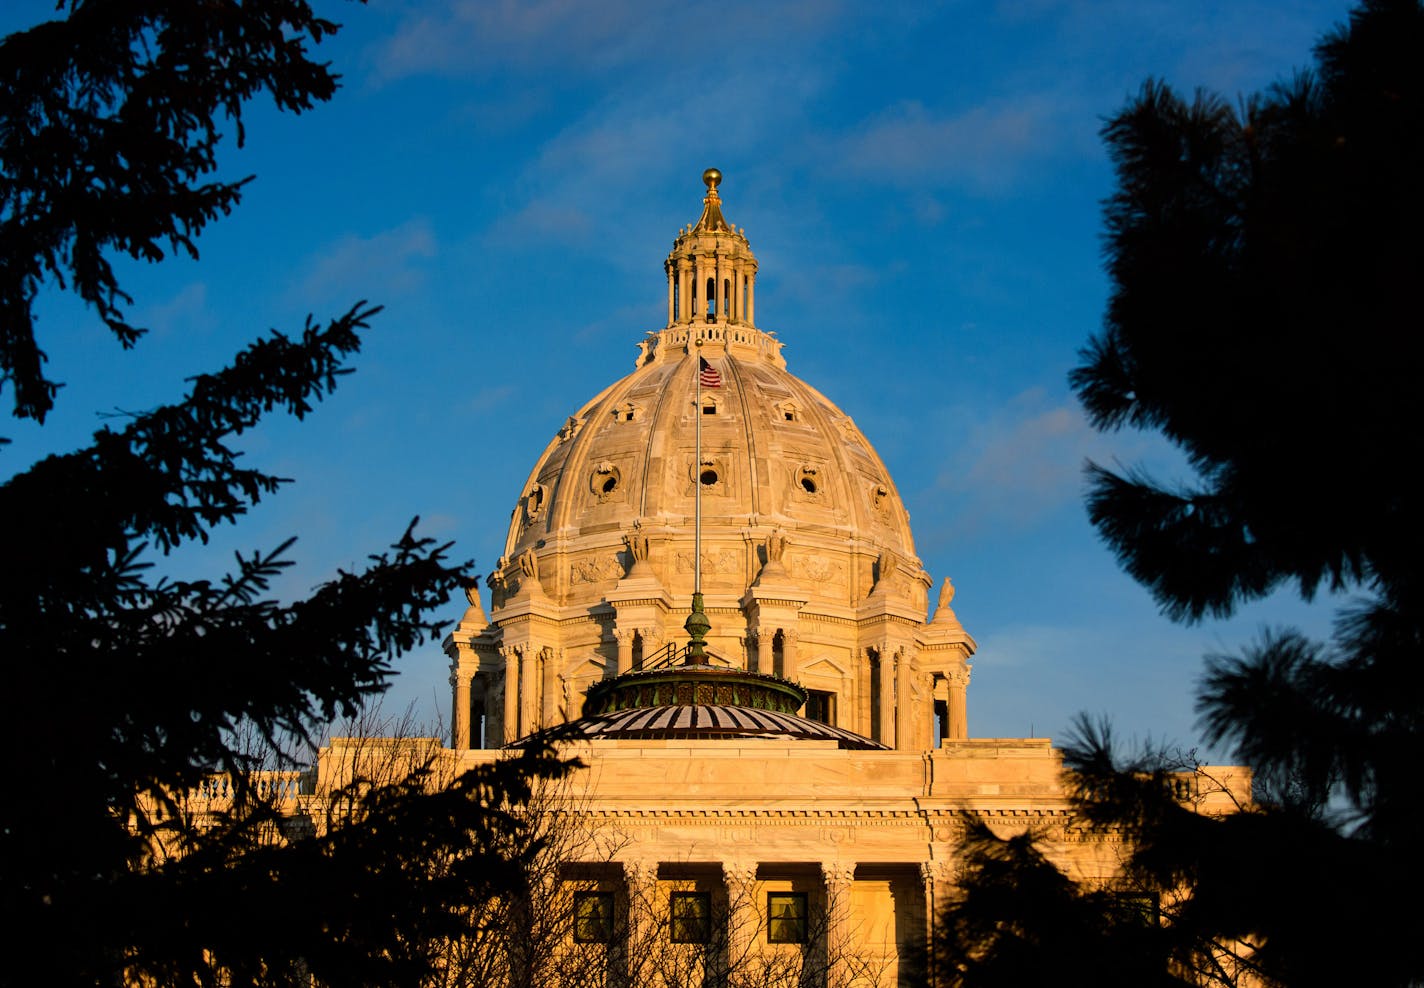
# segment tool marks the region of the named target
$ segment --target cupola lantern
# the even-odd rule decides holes
[[[717,168],[709,168],[702,175],[707,189],[700,218],[694,225],[681,230],[665,263],[668,282],[668,327],[697,323],[717,323],[725,325],[754,326],[754,294],[757,264],[744,233],[727,222],[723,214],[718,188],[723,175]]]

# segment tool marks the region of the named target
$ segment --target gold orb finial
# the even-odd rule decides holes
[[[709,189],[715,191],[717,187],[722,179],[722,173],[716,168],[707,168],[703,174],[702,179]]]

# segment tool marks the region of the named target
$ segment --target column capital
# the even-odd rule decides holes
[[[945,860],[932,860],[919,863],[919,871],[921,880],[927,889],[932,889],[935,885],[947,882],[953,877],[954,864]]]
[[[855,865],[851,862],[822,862],[821,867],[821,877],[828,893],[833,894],[841,893],[849,889],[854,880]]]
[[[621,862],[624,880],[630,889],[646,887],[656,881],[657,871],[657,863],[649,859],[632,859]]]
[[[749,885],[756,881],[757,863],[751,860],[733,859],[734,860],[723,861],[721,865],[723,880],[729,887]]]

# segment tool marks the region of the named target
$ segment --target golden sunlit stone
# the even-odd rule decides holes
[[[967,692],[975,643],[950,606],[956,591],[946,578],[938,590],[915,552],[909,519],[889,472],[866,437],[830,399],[788,371],[781,340],[755,324],[756,259],[745,236],[722,216],[718,169],[707,169],[701,217],[679,231],[666,263],[667,324],[643,336],[633,371],[576,410],[538,456],[517,497],[503,555],[489,579],[493,607],[486,616],[477,599],[444,644],[452,662],[455,756],[462,767],[505,756],[498,748],[550,729],[567,731],[569,752],[583,762],[571,799],[589,832],[619,834],[616,853],[581,847],[579,865],[617,900],[666,915],[675,892],[703,888],[727,909],[727,936],[771,950],[769,929],[752,908],[774,893],[805,894],[827,921],[818,941],[829,983],[896,984],[904,954],[923,941],[930,913],[949,892],[966,820],[980,819],[1005,836],[1033,828],[1072,877],[1111,883],[1125,854],[1118,837],[1074,829],[1058,754],[1044,738],[974,739],[969,736]],[[701,489],[701,574],[707,620],[705,666],[681,668],[694,566],[694,493]],[[1186,776],[1182,792],[1205,812],[1225,812],[1250,795],[1245,769],[1214,769],[1215,786]],[[697,392],[701,357],[721,383]],[[804,697],[799,717],[784,706]]]

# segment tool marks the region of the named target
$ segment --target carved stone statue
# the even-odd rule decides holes
[[[537,579],[538,575],[538,560],[534,549],[528,549],[518,557],[518,563],[521,573],[528,578]]]
[[[778,528],[769,537],[767,541],[767,552],[768,562],[781,562],[787,545],[787,540],[782,530]]]
[[[938,599],[938,608],[943,609],[949,607],[955,595],[955,589],[949,577],[945,577],[941,587]]]
[[[571,439],[578,434],[583,424],[582,420],[574,416],[569,416],[564,426],[559,430],[558,437],[561,442],[565,442]]]
[[[506,556],[500,556],[494,569],[487,577],[487,582],[493,592],[497,594],[504,590],[507,580],[507,568],[510,562]]]
[[[545,488],[540,484],[534,483],[526,494],[524,501],[526,517],[531,522],[537,519],[543,508],[545,493]]]

